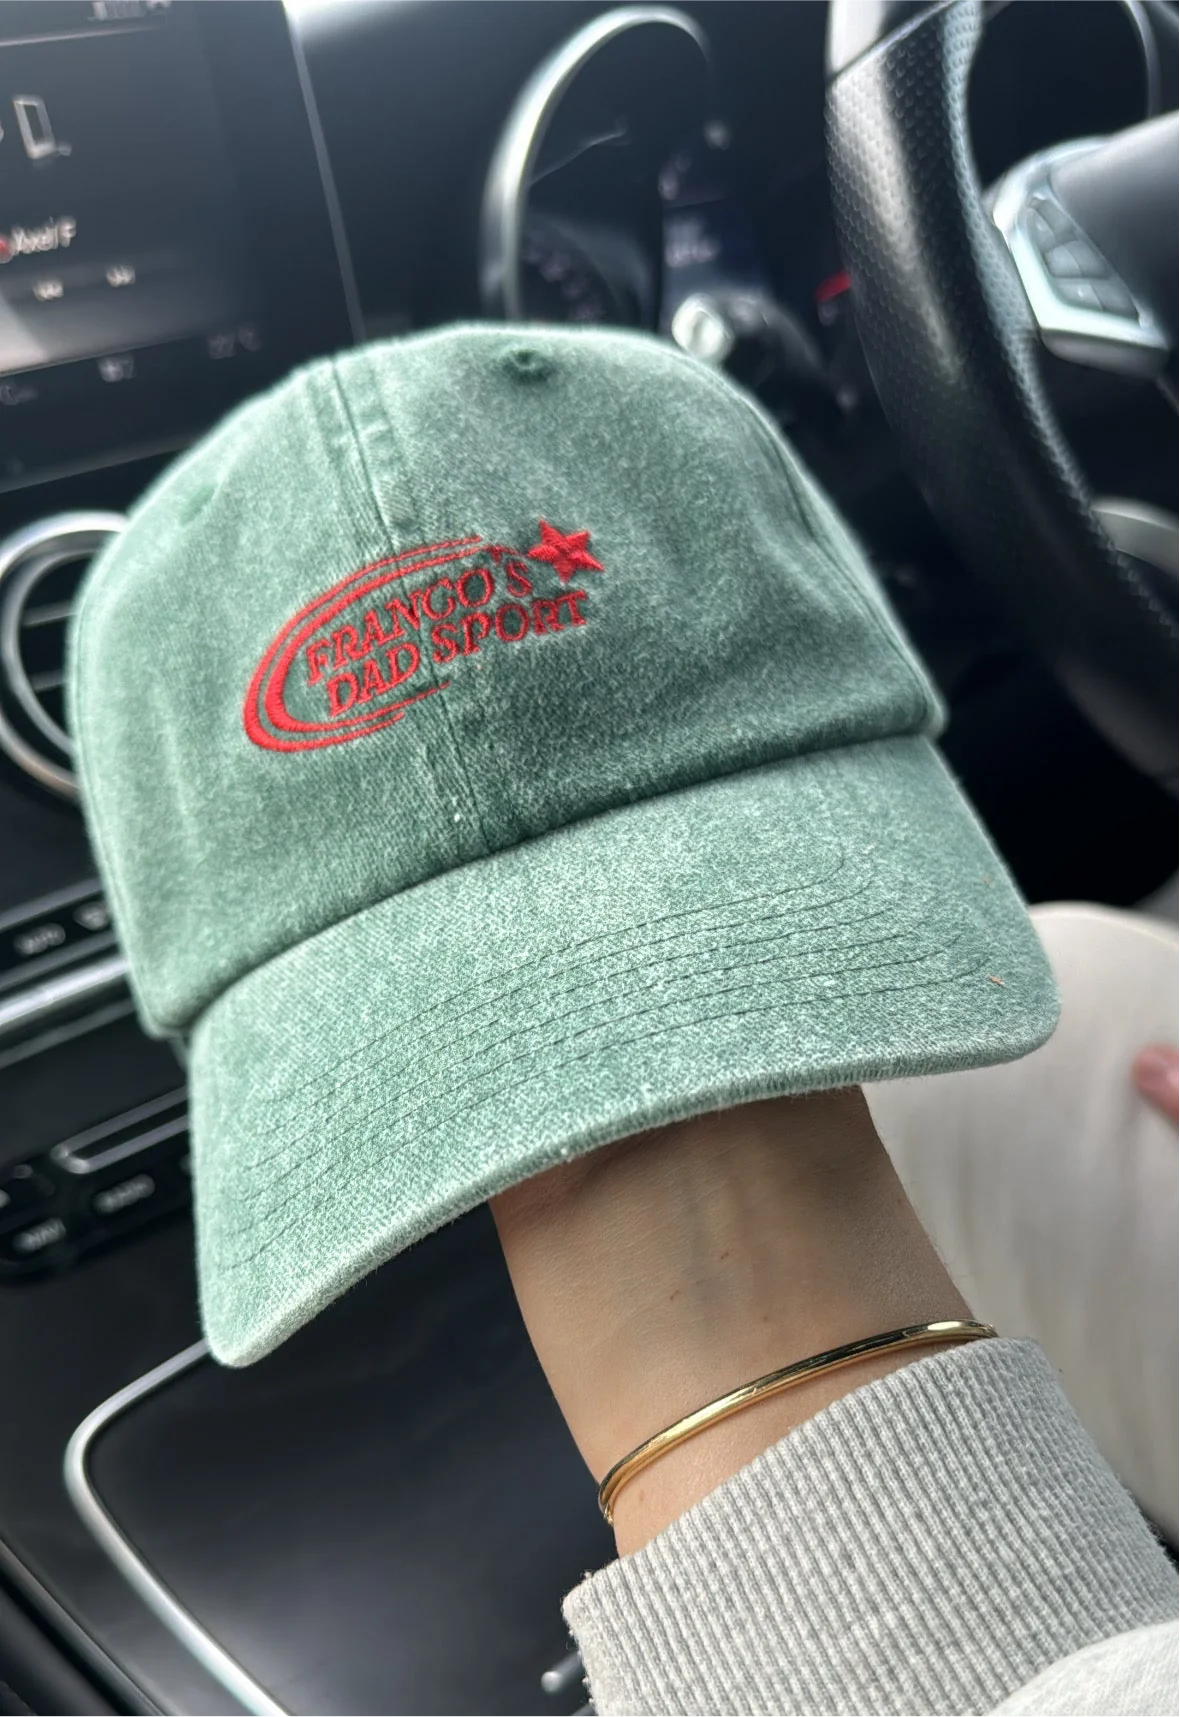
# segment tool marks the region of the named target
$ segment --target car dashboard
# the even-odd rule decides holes
[[[193,1267],[184,1070],[172,1047],[142,1034],[79,813],[63,680],[68,616],[86,564],[179,451],[294,366],[355,343],[486,316],[637,327],[726,362],[775,416],[856,529],[950,709],[944,749],[1028,896],[1134,903],[1173,871],[1174,805],[1092,733],[965,568],[913,482],[874,394],[833,223],[824,156],[824,5],[707,0],[677,8],[612,8],[579,0],[263,0],[218,6],[156,0],[7,0],[0,14],[0,1390],[0,1711],[575,1711],[587,1698],[559,1611],[562,1593],[611,1553],[589,1483],[527,1345],[486,1213],[476,1213],[397,1260],[271,1358],[243,1373],[220,1372],[201,1345]],[[1176,105],[1176,8],[1112,0],[1075,4],[990,5],[971,93],[972,142],[982,184],[1048,143],[1113,131]],[[1066,365],[1046,376],[1095,490],[1175,510],[1175,416],[1119,377],[1081,395]],[[569,100],[560,56],[570,40],[597,30],[605,46]],[[665,14],[642,50],[620,14]]]

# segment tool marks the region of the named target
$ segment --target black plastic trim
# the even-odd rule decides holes
[[[35,1713],[70,1713],[74,1717],[105,1717],[116,1710],[90,1680],[84,1678],[4,1587],[0,1585],[0,1700],[8,1690]]]

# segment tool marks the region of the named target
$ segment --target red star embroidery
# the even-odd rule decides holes
[[[591,532],[584,530],[563,534],[541,518],[539,525],[542,540],[527,551],[529,558],[552,563],[561,581],[568,582],[575,572],[582,570],[604,571],[603,566],[586,551]]]

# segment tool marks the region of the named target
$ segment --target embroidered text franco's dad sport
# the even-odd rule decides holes
[[[589,551],[590,531],[561,532],[543,519],[539,523],[540,541],[524,551],[472,535],[421,545],[358,569],[309,602],[287,621],[266,650],[250,682],[243,713],[246,735],[263,749],[291,752],[341,744],[399,722],[416,703],[445,691],[451,682],[437,673],[491,647],[522,644],[587,624],[590,596],[579,575],[606,570]]]

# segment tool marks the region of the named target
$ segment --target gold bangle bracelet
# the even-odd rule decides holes
[[[967,1320],[947,1320],[907,1326],[828,1350],[765,1375],[738,1388],[687,1415],[637,1446],[609,1469],[598,1489],[599,1506],[608,1525],[613,1523],[613,1506],[620,1489],[659,1457],[744,1408],[824,1372],[835,1370],[866,1357],[929,1344],[970,1341],[993,1337],[998,1333],[991,1325]]]

